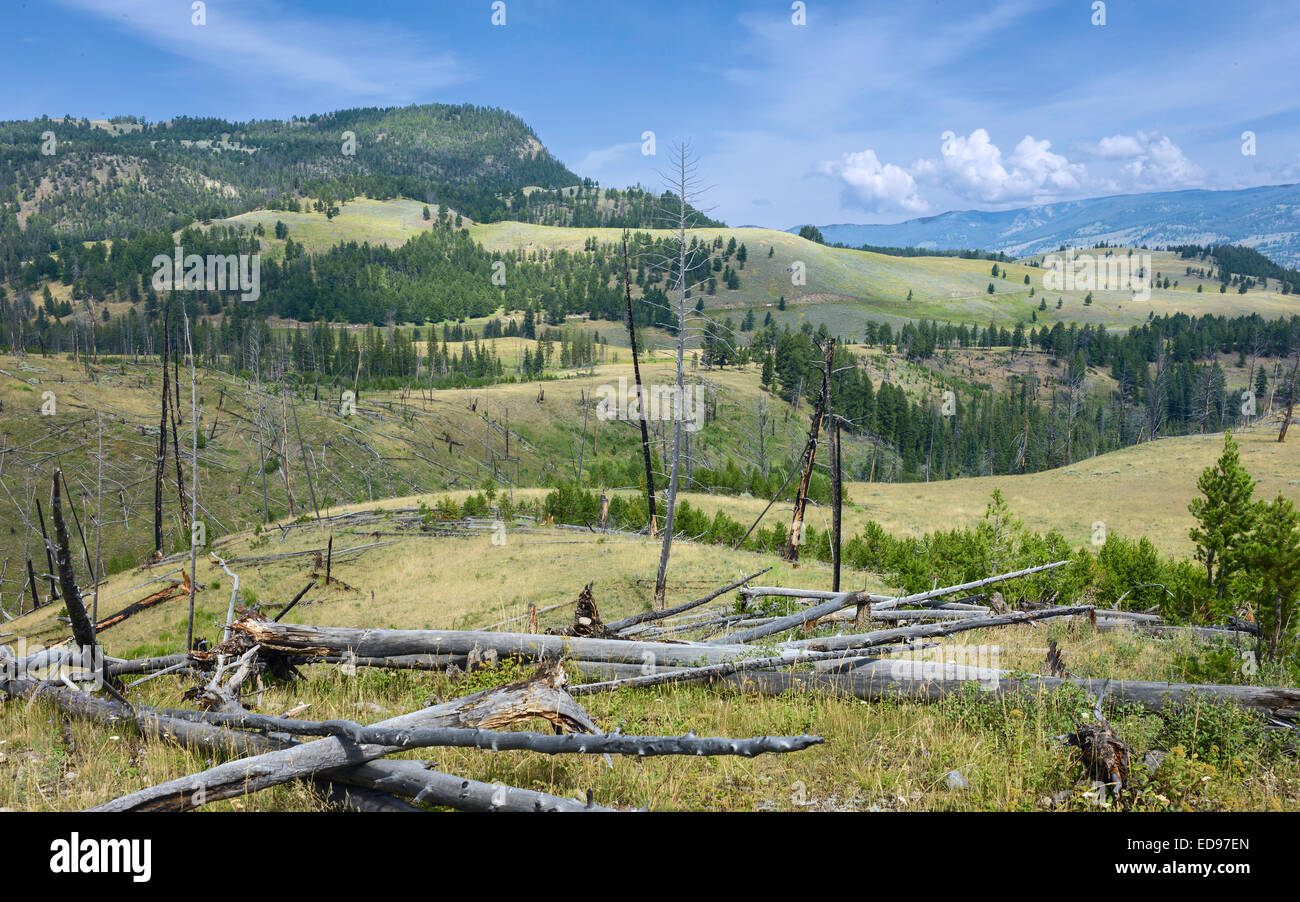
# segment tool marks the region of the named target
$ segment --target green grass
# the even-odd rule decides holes
[[[706,298],[706,307],[732,315],[737,324],[751,308],[761,320],[768,311],[779,324],[824,323],[837,335],[860,336],[867,318],[899,324],[920,317],[985,326],[990,321],[1009,327],[1020,321],[1030,324],[1035,311],[1038,325],[1073,322],[1120,328],[1144,322],[1150,314],[1232,315],[1251,310],[1268,319],[1294,312],[1294,305],[1276,290],[1253,289],[1244,295],[1218,293],[1218,283],[1184,275],[1187,263],[1172,253],[1152,252],[1152,270],[1181,283],[1168,289],[1153,288],[1149,300],[1134,301],[1129,291],[1094,291],[1091,305],[1084,305],[1085,290],[1044,292],[1044,269],[1026,264],[1041,261],[1041,256],[998,266],[1006,274],[992,277],[992,262],[948,257],[900,257],[820,245],[785,232],[761,228],[695,229],[690,234],[709,241],[718,236],[747,244],[748,262],[740,274],[741,288],[733,292],[720,287],[716,296]],[[260,222],[271,236],[277,219],[288,224],[291,238],[313,251],[323,251],[341,241],[401,243],[430,226],[420,217],[424,204],[408,199],[382,201],[360,198],[347,202],[331,222],[324,214],[257,211],[218,222],[251,226]],[[552,227],[515,222],[476,223],[464,221],[472,237],[490,251],[537,249],[580,251],[591,236],[613,247],[621,239],[620,229]],[[800,262],[806,270],[806,285],[794,285],[790,269]],[[263,243],[273,257],[282,252],[283,242],[270,237]],[[788,301],[786,311],[776,309],[781,295]],[[1046,311],[1036,311],[1044,295],[1048,298]],[[649,230],[653,234],[668,236],[668,230]],[[1055,306],[1058,296],[1064,302],[1060,311]]]

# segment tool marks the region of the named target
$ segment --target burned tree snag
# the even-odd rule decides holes
[[[615,634],[604,625],[592,592],[592,583],[588,583],[581,592],[576,602],[573,625],[557,631],[553,634],[591,638],[618,638]]]
[[[33,610],[35,610],[41,606],[40,592],[31,559],[28,557],[26,562],[28,577],[32,594]],[[22,613],[20,604],[19,613]]]
[[[51,601],[57,601],[60,597],[59,587],[56,581],[56,569],[52,547],[45,524],[45,519],[39,498],[34,498],[35,503],[47,557],[47,573],[50,583],[50,595]]]
[[[1056,640],[1051,640],[1045,662],[1046,671],[1048,676],[1057,677],[1064,677],[1066,674],[1066,669],[1064,663],[1064,654],[1060,649]]]
[[[169,351],[169,329],[170,303],[165,310],[164,321],[162,359],[162,378],[160,429],[155,466],[154,515],[155,559],[161,558],[163,542],[163,523],[162,510],[163,482],[168,424],[169,388],[169,372],[166,364]]]
[[[638,418],[642,440],[642,450],[646,479],[646,487],[649,518],[649,535],[653,538],[656,534],[656,508],[650,444],[647,422],[646,399],[643,392],[638,356],[638,352],[630,286],[630,267],[626,231],[623,237],[623,251],[626,315],[631,348],[638,413]]]
[[[80,596],[72,566],[69,536],[62,513],[60,485],[61,471],[56,467],[53,478],[52,515],[55,531],[57,567],[63,599],[70,619],[75,641],[84,648],[95,646],[95,630]]]
[[[823,362],[822,385],[812,417],[808,441],[803,458],[803,466],[799,485],[796,496],[789,540],[783,556],[788,561],[797,562],[803,529],[804,513],[815,457],[822,419],[826,414],[830,399],[830,372],[835,346],[835,338],[829,338],[823,351]]]
[[[831,548],[832,556],[833,578],[832,591],[840,592],[841,565],[842,511],[842,492],[841,471],[842,465],[840,439],[840,418],[832,414],[831,421],[832,516],[832,543]]]
[[[184,476],[182,459],[179,450],[178,426],[179,406],[179,389],[178,362],[173,371],[173,385],[176,400],[173,402],[169,416],[171,425],[171,442],[176,471],[176,481],[182,528],[185,533],[191,532],[191,520],[189,508],[184,486]]]
[[[1296,361],[1292,368],[1289,383],[1287,407],[1282,422],[1277,441],[1280,443],[1284,442],[1290,424],[1294,413],[1297,390],[1297,377],[1300,373],[1300,349],[1296,353]]]

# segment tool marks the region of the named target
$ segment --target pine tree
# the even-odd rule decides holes
[[[1292,621],[1300,591],[1300,515],[1291,501],[1280,493],[1273,501],[1259,504],[1256,525],[1242,551],[1242,556],[1248,570],[1248,576],[1255,584],[1256,611],[1261,633],[1261,642],[1267,639],[1269,659],[1276,660]]]
[[[1204,470],[1198,480],[1198,487],[1205,497],[1193,499],[1188,508],[1199,523],[1189,531],[1189,536],[1197,544],[1196,557],[1206,566],[1207,586],[1215,590],[1218,597],[1222,598],[1227,579],[1240,567],[1242,546],[1253,527],[1256,513],[1252,500],[1255,483],[1240,462],[1238,446],[1228,431],[1223,452],[1215,465]]]

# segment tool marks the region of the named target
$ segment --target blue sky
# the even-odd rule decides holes
[[[505,26],[493,26],[491,0],[207,0],[205,26],[192,25],[191,0],[6,0],[0,7],[0,74],[11,88],[0,97],[0,117],[142,115],[154,121],[185,113],[231,119],[278,118],[355,106],[464,101],[505,108],[521,116],[570,169],[615,188],[636,183],[658,188],[671,143],[688,138],[710,189],[702,204],[729,223],[787,227],[804,222],[890,222],[957,209],[999,209],[1090,196],[1187,188],[1232,188],[1300,181],[1300,92],[1297,88],[1300,7],[1293,3],[1109,0],[1102,25],[1092,0],[961,2],[950,0],[804,0],[806,24],[796,26],[791,2],[505,0]],[[655,131],[658,156],[643,156],[641,135]],[[1254,154],[1243,154],[1245,131],[1254,132]]]

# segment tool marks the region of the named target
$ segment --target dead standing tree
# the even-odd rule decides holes
[[[1292,367],[1289,379],[1287,402],[1277,441],[1281,443],[1285,441],[1286,435],[1294,413],[1297,391],[1297,377],[1300,372],[1300,347],[1295,352],[1295,362]]]
[[[84,649],[91,649],[96,643],[94,626],[86,610],[77,586],[73,569],[69,534],[63,517],[60,488],[62,473],[57,467],[53,473],[52,516],[55,532],[55,557],[62,594],[72,628],[74,639]]]
[[[677,208],[674,215],[677,247],[677,258],[675,262],[676,314],[676,372],[673,399],[673,431],[670,475],[661,553],[656,579],[653,606],[656,611],[664,607],[667,571],[673,535],[676,498],[680,479],[683,424],[685,413],[684,360],[686,332],[687,300],[691,292],[691,277],[696,255],[687,242],[687,233],[697,214],[693,203],[703,192],[698,179],[698,163],[690,154],[689,145],[681,144],[676,148],[673,171],[667,179],[671,193],[676,194]]]
[[[647,423],[646,397],[643,390],[638,357],[638,350],[631,292],[630,265],[627,233],[625,229],[622,242],[623,256],[626,312],[631,351],[638,408],[638,418],[642,440],[642,449],[646,478],[646,487],[649,517],[649,535],[653,538],[656,532],[656,507],[650,445]]]
[[[165,308],[163,331],[163,344],[161,361],[162,377],[161,406],[159,434],[155,466],[154,497],[154,538],[155,542],[154,559],[161,559],[163,552],[163,521],[162,510],[163,474],[165,463],[168,422],[169,390],[169,374],[167,366],[167,358],[169,353],[170,319],[170,304]]]
[[[797,562],[802,537],[804,514],[822,419],[827,413],[830,402],[830,377],[836,340],[830,337],[823,348],[822,385],[811,422],[808,441],[802,460],[802,472],[796,496],[789,540],[783,555],[787,561]]]

